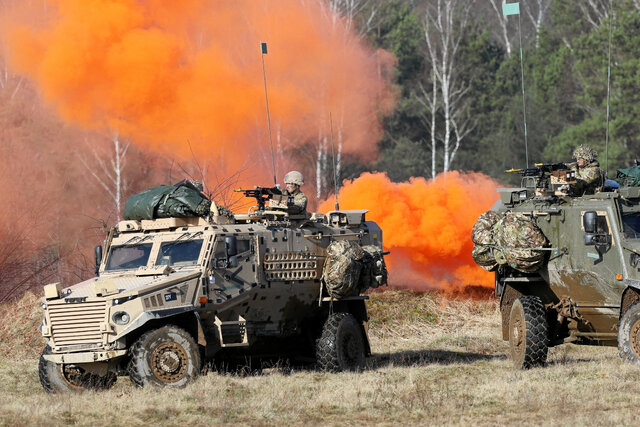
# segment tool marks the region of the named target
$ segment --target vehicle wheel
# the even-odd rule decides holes
[[[128,370],[131,381],[138,387],[142,387],[150,385],[163,386],[182,387],[199,375],[201,367],[201,361],[199,349],[192,336],[184,330],[176,326],[171,325],[149,331],[144,334],[135,342],[130,351],[131,358],[128,366]]]
[[[509,321],[509,341],[511,358],[516,368],[526,369],[537,366],[541,366],[545,364],[547,358],[549,338],[548,335],[548,327],[545,308],[540,298],[536,296],[523,296],[516,299],[513,304],[511,309]]]
[[[99,375],[87,372],[82,368],[69,364],[58,364],[45,360],[42,355],[51,354],[50,346],[46,346],[43,351],[40,357],[38,366],[39,372],[39,379],[45,391],[49,393],[59,393],[80,392],[86,390],[106,390],[112,388],[118,378],[115,373],[109,372],[104,376]]]
[[[619,354],[623,361],[640,365],[640,303],[635,303],[625,313],[620,320],[618,330],[618,346]]]
[[[356,371],[364,368],[365,360],[365,346],[360,325],[353,315],[346,313],[333,313],[325,322],[321,336],[316,343],[316,356],[318,365],[321,370],[334,372],[347,371]]]

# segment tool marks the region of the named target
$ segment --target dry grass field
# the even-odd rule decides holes
[[[0,306],[0,425],[183,425],[239,424],[246,425],[303,424],[357,425],[379,424],[528,425],[636,425],[640,416],[640,368],[621,363],[615,348],[560,346],[551,350],[548,366],[526,371],[514,370],[506,357],[507,345],[501,340],[499,312],[496,301],[452,299],[438,294],[390,291],[372,294],[370,302],[370,336],[373,353],[364,372],[335,374],[317,372],[308,367],[292,367],[282,364],[250,375],[210,372],[182,390],[135,389],[125,376],[109,392],[89,392],[79,395],[46,395],[40,386],[37,373],[37,356],[43,345],[35,329],[40,320],[37,298],[29,294],[19,302]]]

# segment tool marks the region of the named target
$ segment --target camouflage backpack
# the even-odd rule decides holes
[[[544,261],[545,252],[537,249],[547,245],[547,239],[531,218],[519,213],[513,213],[509,212],[499,221],[495,225],[493,229],[496,242],[496,247],[493,252],[496,260],[499,264],[506,264],[513,268],[522,272],[529,273],[537,271],[542,265]]]

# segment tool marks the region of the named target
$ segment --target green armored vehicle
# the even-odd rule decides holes
[[[386,283],[386,271],[382,254],[382,230],[373,222],[364,220],[366,211],[332,211],[325,215],[321,213],[294,215],[264,205],[271,194],[266,188],[246,192],[258,199],[260,207],[243,215],[222,214],[213,202],[208,216],[121,221],[109,231],[104,248],[96,247],[96,277],[72,286],[55,283],[46,286],[42,306],[45,317],[40,329],[47,343],[39,362],[40,379],[45,391],[52,392],[110,388],[119,375],[128,375],[135,385],[182,386],[200,374],[206,361],[242,356],[294,355],[314,357],[322,370],[337,371],[362,369],[370,350],[367,334],[368,317],[363,290]],[[335,280],[351,281],[347,288],[336,286]],[[356,254],[345,262],[345,250]]]
[[[500,199],[491,210],[482,215],[474,227],[474,260],[484,268],[495,273],[495,291],[500,300],[503,339],[509,341],[511,356],[516,367],[526,368],[545,364],[549,347],[565,343],[618,346],[620,355],[625,360],[640,364],[640,187],[606,188],[596,194],[573,197],[567,194],[576,179],[570,170],[564,170],[558,165],[541,165],[524,171],[521,188],[499,188]]]

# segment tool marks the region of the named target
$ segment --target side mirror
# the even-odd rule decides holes
[[[597,238],[596,240],[596,235],[592,233],[585,233],[584,236],[584,244],[587,246],[595,246],[596,244]]]
[[[594,211],[588,211],[584,213],[583,220],[583,225],[585,232],[585,233],[592,234],[596,232],[596,223],[597,213]]]
[[[227,258],[228,259],[233,256],[237,255],[237,240],[235,236],[226,236],[225,239],[225,246]]]
[[[94,251],[95,266],[95,270],[94,272],[96,276],[98,276],[103,255],[102,245],[97,245],[99,246],[95,246]]]

